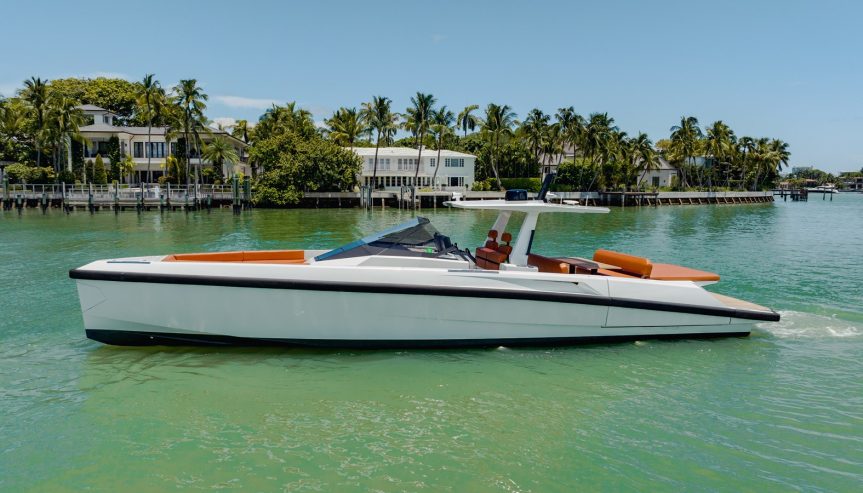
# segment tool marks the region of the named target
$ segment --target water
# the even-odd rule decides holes
[[[780,310],[782,322],[760,326],[750,338],[701,341],[645,341],[552,349],[506,349],[430,351],[331,351],[268,349],[137,349],[106,347],[85,339],[73,282],[67,278],[67,270],[98,258],[223,249],[333,247],[411,217],[394,210],[256,211],[237,217],[228,213],[64,214],[31,211],[0,214],[0,491],[158,491],[174,489],[264,491],[555,491],[590,490],[859,491],[863,480],[863,195],[848,195],[829,201],[743,206],[694,206],[615,210],[608,216],[542,216],[534,251],[550,254],[574,253],[589,256],[598,245],[720,272],[724,278],[715,290]],[[423,212],[462,245],[478,245],[493,217],[482,213],[440,210]]]

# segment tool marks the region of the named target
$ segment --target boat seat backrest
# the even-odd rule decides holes
[[[512,235],[508,232],[504,232],[501,236],[501,241],[507,244],[501,244],[496,247],[497,251],[505,255],[506,257],[504,261],[508,261],[510,255],[513,249],[513,247],[509,244],[512,240]]]
[[[568,264],[552,258],[545,257],[541,255],[530,253],[532,254],[528,254],[527,264],[536,268],[541,272],[558,273],[567,274],[570,272]]]
[[[650,277],[653,266],[649,259],[632,255],[602,249],[598,249],[594,254],[593,259],[594,261],[613,265],[619,267],[622,272],[618,272],[621,274],[645,278]]]
[[[493,250],[495,250],[498,248],[498,244],[497,240],[498,236],[498,232],[495,230],[489,230],[487,239],[483,247]]]
[[[500,264],[506,261],[506,255],[490,248],[481,247],[476,250],[475,254],[477,267],[494,270],[499,270]]]

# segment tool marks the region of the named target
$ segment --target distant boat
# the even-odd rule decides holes
[[[829,185],[824,185],[813,187],[806,188],[807,192],[822,193],[829,193],[833,194],[835,193],[839,193],[839,190],[833,184],[827,184]]]

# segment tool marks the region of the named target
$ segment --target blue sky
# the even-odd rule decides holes
[[[848,1],[700,1],[508,2],[504,1],[208,2],[149,0],[145,2],[44,1],[3,1],[3,49],[0,58],[0,93],[8,95],[32,74],[46,78],[111,75],[135,79],[154,72],[166,87],[183,78],[196,77],[210,97],[209,118],[257,118],[271,102],[296,101],[321,120],[340,106],[357,106],[374,95],[387,95],[401,111],[416,91],[430,92],[456,112],[468,104],[505,103],[523,117],[533,106],[552,113],[559,107],[573,105],[579,113],[608,112],[622,129],[630,133],[645,131],[655,140],[663,138],[682,115],[694,115],[705,125],[721,118],[740,135],[777,137],[790,142],[793,165],[813,165],[832,171],[863,168],[863,3]]]

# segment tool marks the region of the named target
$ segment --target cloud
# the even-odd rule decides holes
[[[236,119],[231,117],[216,117],[218,118],[213,118],[210,124],[211,128],[217,128],[220,124],[224,128],[233,128],[236,124]]]
[[[263,110],[269,108],[274,104],[278,104],[279,102],[273,99],[259,98],[251,98],[238,96],[224,95],[215,95],[212,99],[226,106],[234,108],[255,109]]]

